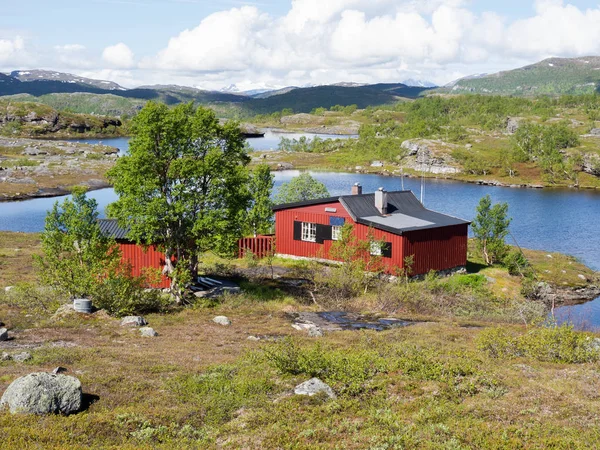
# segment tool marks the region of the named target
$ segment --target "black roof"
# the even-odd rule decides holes
[[[119,226],[117,220],[111,219],[99,219],[98,222],[101,231],[104,235],[117,240],[129,240],[127,236],[129,229],[126,229]]]
[[[419,201],[411,191],[394,191],[387,193],[387,214],[381,214],[375,205],[375,194],[348,195],[281,205],[274,207],[275,211],[306,206],[316,205],[338,201],[342,204],[354,221],[361,224],[396,234],[412,231],[444,227],[471,223],[465,220],[426,209]]]

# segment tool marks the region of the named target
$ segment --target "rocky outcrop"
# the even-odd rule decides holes
[[[595,176],[600,177],[600,156],[593,154],[586,154],[583,159],[582,168],[584,172]]]
[[[326,119],[322,116],[318,116],[305,113],[301,113],[299,114],[285,116],[280,119],[280,123],[284,125],[320,125],[324,124]]]
[[[80,380],[70,376],[45,373],[33,373],[17,379],[10,384],[0,400],[0,407],[8,407],[11,413],[38,414],[70,414],[80,411],[82,406],[82,392]]]
[[[519,117],[508,117],[506,120],[506,132],[509,134],[515,134],[518,129],[523,118]]]
[[[416,171],[422,171],[427,173],[440,174],[455,174],[460,173],[460,169],[452,165],[453,160],[444,147],[448,150],[452,150],[452,145],[441,141],[424,141],[406,140],[400,146],[407,151],[406,156],[412,159],[406,166]],[[442,146],[443,150],[437,148]]]
[[[33,103],[16,103],[4,106],[0,106],[0,127],[11,123],[26,128],[21,132],[27,135],[43,135],[57,133],[62,131],[66,132],[83,133],[95,131],[99,133],[106,129],[113,127],[117,128],[123,125],[121,120],[116,118],[77,114],[65,113],[61,113],[47,106]]]
[[[600,286],[593,285],[574,287],[562,287],[554,286],[544,282],[539,282],[534,288],[533,292],[528,296],[534,299],[540,300],[549,305],[556,304],[574,304],[586,302],[594,299],[600,297]]]

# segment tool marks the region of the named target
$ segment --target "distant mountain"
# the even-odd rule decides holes
[[[547,95],[581,94],[598,92],[600,85],[600,57],[596,56],[577,58],[550,58],[534,64],[517,69],[489,75],[463,78],[446,87],[453,93],[469,93],[524,96]]]
[[[411,79],[404,80],[402,83],[410,87],[432,88],[434,88],[438,86],[434,83],[426,80],[421,80],[410,78]]]
[[[126,89],[113,82],[101,80],[96,80],[78,76],[67,73],[63,73],[54,71],[40,70],[29,70],[25,71],[14,71],[10,73],[10,76],[22,82],[45,81],[56,81],[66,83],[89,86],[105,90],[124,90]]]
[[[94,80],[65,73],[36,70],[16,71],[9,74],[0,74],[0,96],[15,96],[19,99],[44,103],[58,109],[66,109],[75,112],[118,115],[135,113],[148,100],[159,101],[170,105],[187,102],[213,106],[223,117],[236,117],[258,113],[270,113],[288,108],[298,113],[307,112],[319,107],[329,108],[336,105],[348,106],[354,104],[361,108],[394,102],[401,98],[416,98],[426,92],[429,88],[413,87],[400,83],[365,85],[354,83],[340,83],[336,85],[300,87],[292,86],[281,89],[263,91],[259,89],[252,91],[240,92],[236,85],[229,86],[226,92],[208,91],[191,87],[172,85],[161,85],[143,86],[132,89],[126,89],[115,83],[99,80]]]
[[[417,98],[428,90],[424,88],[409,87],[403,84],[376,84],[352,87],[331,85],[305,88],[291,88],[287,91],[266,97],[258,97],[242,104],[243,108],[259,113],[266,113],[276,111],[280,111],[285,108],[291,108],[295,113],[309,112],[316,108],[321,107],[329,108],[337,105],[346,106],[355,104],[360,108],[392,103],[402,98]]]

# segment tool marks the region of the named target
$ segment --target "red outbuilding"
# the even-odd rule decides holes
[[[156,245],[145,246],[139,245],[127,238],[128,230],[118,226],[117,220],[102,219],[98,221],[102,233],[106,236],[113,238],[119,246],[122,256],[122,261],[130,264],[132,269],[132,276],[139,276],[143,274],[145,269],[157,269],[162,272],[165,265],[165,254],[157,250]],[[171,288],[171,280],[163,274],[159,283],[150,287],[160,289]]]
[[[360,239],[371,239],[383,244],[371,246],[371,254],[381,256],[387,273],[397,273],[404,268],[406,257],[414,257],[410,275],[419,275],[434,271],[442,271],[466,266],[467,256],[468,227],[470,222],[426,209],[410,191],[387,192],[381,188],[376,193],[362,194],[362,187],[358,183],[352,187],[352,195],[341,196],[275,206],[275,231],[276,253],[281,256],[324,259],[331,260],[330,251],[333,242],[339,239],[342,226],[347,223],[353,225],[353,233]]]

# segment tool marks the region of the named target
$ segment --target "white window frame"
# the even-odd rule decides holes
[[[332,240],[335,241],[340,241],[342,238],[342,226],[338,226],[334,225],[333,227],[332,225]]]
[[[316,230],[317,226],[316,223],[302,222],[302,225],[301,240],[307,242],[316,242]]]
[[[377,241],[371,241],[370,244],[370,255],[373,256],[383,256],[383,246],[381,242]]]

